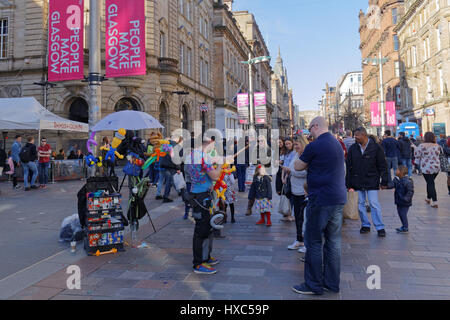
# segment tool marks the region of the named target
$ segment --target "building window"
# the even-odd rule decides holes
[[[398,79],[400,76],[400,65],[399,61],[395,61],[395,75]]]
[[[200,78],[199,81],[200,79],[200,84],[203,84],[203,66],[204,62],[203,58],[200,58],[200,65],[199,63],[200,70],[199,74]]]
[[[205,62],[205,68],[204,66],[205,72],[204,81],[205,81],[204,85],[208,87],[209,85],[209,63],[207,62]]]
[[[416,67],[417,65],[417,50],[416,46],[413,46],[412,49],[412,63],[413,67]]]
[[[162,31],[160,34],[160,57],[165,57],[166,55],[166,40],[165,35]]]
[[[180,45],[180,72],[183,73],[185,72],[184,63],[184,43],[181,42]]]
[[[1,19],[0,22],[0,59],[5,59],[7,58],[8,40],[8,20],[6,19]]]
[[[191,3],[192,5],[191,1],[188,1],[186,7],[186,12],[187,18],[190,22],[191,20]]]
[[[394,40],[394,50],[397,51],[399,50],[399,42],[397,34],[396,36],[395,34],[393,38]]]
[[[436,6],[436,10],[437,12],[440,8],[440,2],[439,4],[440,0],[435,0]]]
[[[192,77],[192,50],[191,48],[187,48],[187,75],[190,77]]]
[[[440,89],[440,94],[442,98],[444,95],[444,85],[443,70],[441,69],[439,69],[439,73]]]
[[[437,51],[440,51],[441,49],[441,36],[439,28],[439,26],[436,30],[437,46]]]
[[[397,8],[393,8],[392,11],[392,21],[393,25],[396,25],[398,20]]]
[[[184,0],[179,0],[179,9],[181,14],[184,14]]]

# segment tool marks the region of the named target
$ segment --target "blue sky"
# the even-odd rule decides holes
[[[269,48],[272,58],[272,66],[275,61],[280,46],[285,65],[288,69],[289,85],[294,91],[294,102],[304,110],[316,109],[327,81],[331,86],[335,86],[339,78],[347,72],[361,70],[361,54],[359,48],[359,36],[358,32],[359,24],[358,14],[361,8],[365,13],[369,5],[367,0],[235,0],[233,11],[247,10],[253,13]]]

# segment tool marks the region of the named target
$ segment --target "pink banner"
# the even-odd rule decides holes
[[[237,97],[237,106],[239,119],[239,123],[242,124],[248,124],[249,122],[249,95],[246,93],[242,94],[238,94]]]
[[[397,126],[396,115],[396,111],[395,102],[393,101],[390,101],[386,102],[386,125],[390,127],[395,127]]]
[[[49,45],[48,50],[48,81],[52,82],[56,81],[77,80],[84,78],[83,68],[84,64],[84,31],[84,0],[49,0],[49,28],[48,41]]]
[[[372,102],[370,107],[371,113],[371,125],[374,126],[381,126],[381,116],[379,108],[379,103],[377,102]]]
[[[146,74],[145,30],[145,0],[106,0],[106,76],[111,78],[114,77],[120,77],[142,75]]]
[[[264,92],[260,92],[258,93],[254,93],[255,116],[256,120],[256,124],[265,124],[266,122],[267,115],[266,102],[266,93]]]

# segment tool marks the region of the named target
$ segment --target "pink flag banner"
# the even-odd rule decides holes
[[[248,124],[249,122],[249,95],[246,93],[242,94],[238,94],[237,97],[237,105],[239,121],[240,124]]]
[[[255,117],[256,119],[256,124],[265,124],[266,122],[267,117],[266,100],[266,93],[264,92],[257,92],[259,93],[254,93]]]
[[[145,0],[106,0],[106,75],[108,78],[133,76],[146,74],[145,30]]]
[[[84,72],[83,68],[84,64],[84,0],[49,0],[49,7],[48,50],[48,81],[53,82],[58,81],[79,80],[84,78]]]
[[[379,108],[379,103],[377,102],[372,102],[370,107],[371,113],[371,125],[374,126],[381,126],[381,116]]]
[[[386,125],[390,127],[395,127],[397,126],[396,115],[396,111],[395,102],[393,101],[390,101],[386,102]]]

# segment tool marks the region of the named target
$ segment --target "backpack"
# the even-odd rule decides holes
[[[21,162],[23,163],[27,163],[31,161],[31,148],[27,146],[25,146],[20,150],[19,157]]]

